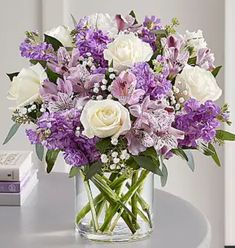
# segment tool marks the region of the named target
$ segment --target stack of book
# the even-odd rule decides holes
[[[33,168],[32,157],[32,152],[24,151],[0,151],[0,206],[21,206],[25,201],[33,190],[36,185],[38,181],[37,174],[37,170]]]

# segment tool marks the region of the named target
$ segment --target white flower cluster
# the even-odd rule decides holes
[[[106,154],[102,154],[101,157],[101,162],[105,164],[112,170],[118,169],[116,170],[124,169],[125,167],[125,161],[129,159],[130,157],[130,155],[126,149],[123,150],[119,152],[115,151],[111,151],[108,155]]]
[[[90,55],[92,54],[88,52],[87,54],[86,52],[86,57],[82,56],[79,57],[79,61],[83,64],[82,65],[86,67],[87,65],[91,70],[95,70],[96,68],[94,62],[93,64],[94,60],[94,58]]]

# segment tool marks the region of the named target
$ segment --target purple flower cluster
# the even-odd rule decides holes
[[[84,29],[79,31],[76,37],[76,45],[79,50],[81,56],[86,57],[88,53],[89,54],[93,57],[95,63],[100,66],[104,68],[108,66],[107,62],[104,58],[104,54],[103,53],[106,48],[108,43],[112,40],[105,34],[100,30],[86,29]]]
[[[37,126],[36,130],[29,129],[26,132],[27,135],[32,144],[40,143],[48,149],[53,150],[58,149],[64,151],[65,159],[68,163],[75,166],[79,166],[91,163],[98,159],[99,155],[95,147],[96,140],[87,138],[82,135],[78,135],[77,130],[81,126],[80,121],[80,111],[76,109],[70,109],[72,110],[62,111],[51,113],[46,112],[39,118],[37,122]]]
[[[184,107],[184,111],[177,115],[175,120],[174,127],[185,132],[185,138],[179,141],[179,145],[182,147],[193,147],[193,148],[197,147],[198,143],[202,141],[206,143],[211,142],[214,138],[216,134],[216,129],[221,125],[217,118],[221,113],[221,109],[212,101],[207,101],[203,104],[202,104],[196,100],[191,98],[185,103]]]
[[[143,27],[140,32],[139,34],[139,38],[141,38],[144,42],[148,43],[152,48],[154,52],[157,48],[156,43],[156,36],[152,31],[147,28]]]
[[[55,60],[56,58],[55,52],[51,44],[44,42],[37,44],[32,44],[30,40],[27,39],[23,42],[22,42],[20,46],[21,56],[24,57],[34,60],[39,60],[44,61]]]
[[[168,67],[163,57],[159,56],[156,61],[159,65],[161,67],[161,71],[155,73],[151,68],[148,63],[138,63],[133,66],[131,70],[132,72],[136,77],[137,83],[136,88],[139,89],[143,89],[146,93],[146,95],[150,95],[151,99],[155,100],[160,98],[165,97],[171,88],[171,83],[167,79],[169,72]]]
[[[163,28],[161,24],[161,22],[160,18],[159,18],[155,16],[149,16],[151,17],[146,16],[143,23],[143,26],[148,28],[150,30],[159,30]]]

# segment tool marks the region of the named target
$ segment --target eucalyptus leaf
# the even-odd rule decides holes
[[[71,168],[69,174],[69,178],[75,177],[79,172],[80,168],[79,167],[75,167],[75,166]]]
[[[44,152],[44,146],[43,148],[42,144],[36,144],[35,147],[36,153],[39,160],[42,161],[43,160]]]
[[[13,73],[7,73],[8,78],[9,76],[10,81],[12,81],[14,77],[18,76],[19,72],[15,72]]]
[[[4,145],[9,142],[12,137],[14,136],[21,125],[20,123],[14,123],[10,130],[9,131],[6,138],[5,139],[3,143],[3,145]]]
[[[96,162],[90,165],[86,172],[85,179],[85,180],[89,180],[90,179],[95,175],[100,172],[102,167],[102,163],[99,161]]]
[[[227,131],[221,130],[217,130],[216,133],[216,138],[220,140],[227,141],[235,141],[235,134],[231,133]]]
[[[56,160],[60,151],[61,150],[48,150],[46,154],[46,159],[47,167],[46,171],[47,169],[47,173],[50,173],[52,170],[54,166]]]
[[[222,67],[223,66],[219,66],[217,67],[214,69],[213,69],[212,73],[214,77],[216,77],[221,69]]]
[[[63,45],[60,41],[53,37],[46,34],[44,34],[44,41],[50,44],[51,44],[55,51],[56,51],[61,47],[63,47]]]

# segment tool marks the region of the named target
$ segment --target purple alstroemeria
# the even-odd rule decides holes
[[[129,31],[134,32],[138,31],[142,25],[140,24],[136,24],[135,22],[135,18],[133,16],[129,15],[125,16],[125,17],[119,14],[115,16],[115,19],[117,23],[118,30],[119,32],[121,31],[125,31],[125,30]]]
[[[65,81],[71,83],[73,87],[73,92],[77,94],[80,97],[85,97],[90,95],[95,83],[100,83],[104,78],[104,74],[90,74],[90,73],[86,68],[86,67],[82,65],[78,65],[77,67],[74,67],[69,70],[70,73],[68,77],[66,77]]]
[[[145,94],[145,91],[141,89],[136,89],[136,85],[137,83],[135,75],[132,72],[128,71],[122,71],[118,77],[114,80],[111,86],[111,94],[121,102],[121,104],[125,105],[127,104],[132,105],[138,103],[143,95]]]
[[[163,155],[167,154],[172,148],[176,148],[178,144],[178,139],[184,139],[184,132],[176,129],[171,126],[174,121],[174,109],[171,107],[166,105],[161,101],[156,101],[150,100],[150,97],[146,97],[142,103],[134,105],[129,107],[130,112],[136,119],[133,125],[133,129],[125,135],[128,142],[128,148],[131,154],[136,155],[140,152],[145,150],[149,147],[154,147],[156,151],[161,153]]]
[[[169,68],[170,72],[170,78],[172,78],[176,76],[183,68],[187,63],[189,58],[189,53],[187,49],[186,50],[186,45],[185,41],[183,37],[178,35],[172,35],[168,37],[161,40],[162,42],[163,49],[164,53],[164,57],[166,58]]]
[[[45,107],[51,112],[55,112],[74,108],[76,105],[77,101],[73,96],[73,87],[71,83],[70,82],[66,82],[59,78],[56,83],[56,84],[51,82],[47,80],[43,83],[40,89],[40,94],[45,103]]]
[[[202,68],[206,69],[207,70],[211,70],[215,68],[214,64],[215,60],[214,54],[212,53],[211,53],[210,49],[206,48],[202,48],[200,49],[199,49],[197,53],[197,57],[196,64]]]
[[[79,58],[80,54],[78,49],[76,48],[73,49],[71,55],[70,54],[64,47],[60,47],[57,52],[57,60],[48,62],[47,64],[50,69],[58,74],[62,75],[66,75],[69,73],[69,69],[73,67],[76,67],[79,63]]]

